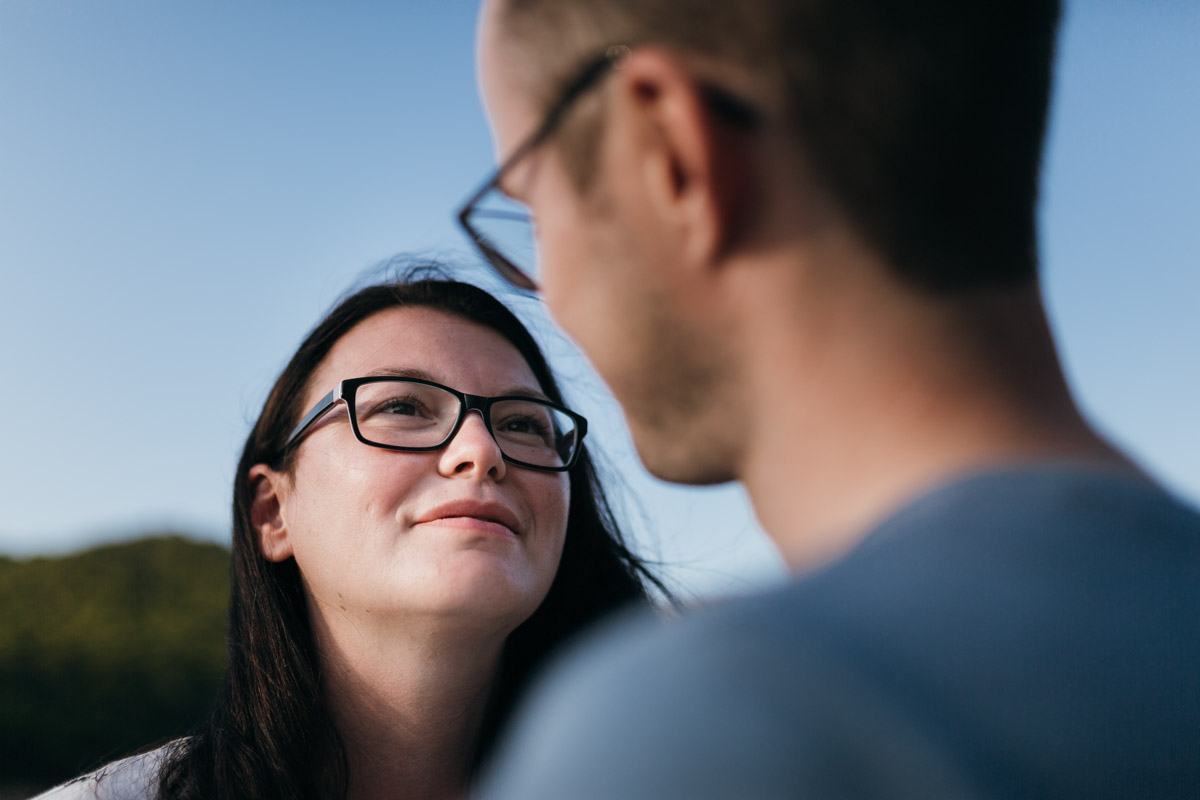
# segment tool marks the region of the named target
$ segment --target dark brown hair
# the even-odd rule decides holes
[[[1060,0],[1014,0],[1010,2],[937,0],[502,0],[499,18],[509,63],[543,111],[578,67],[611,45],[655,43],[716,68],[746,92],[790,130],[816,175],[863,238],[911,285],[938,292],[1033,278],[1037,268],[1036,206],[1041,157]],[[584,126],[566,121],[557,140],[582,187],[597,136],[597,119]]]
[[[172,752],[160,774],[160,798],[324,798],[345,796],[347,777],[344,749],[325,700],[299,569],[293,558],[276,564],[261,557],[250,514],[253,492],[247,477],[252,465],[265,462],[287,470],[293,457],[283,449],[288,435],[306,409],[300,407],[312,375],[335,343],[358,323],[385,309],[405,306],[433,308],[490,328],[513,344],[522,353],[549,399],[562,403],[561,395],[543,355],[525,327],[501,302],[476,286],[449,280],[427,278],[367,287],[344,299],[307,337],[275,383],[246,442],[236,473],[233,503],[233,553],[225,677],[212,715]],[[507,638],[476,763],[481,763],[513,704],[534,671],[558,645],[598,618],[629,603],[647,603],[646,582],[663,587],[627,548],[614,521],[586,449],[570,473],[570,507],[563,553],[555,579],[540,608]]]

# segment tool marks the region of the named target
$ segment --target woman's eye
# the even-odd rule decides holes
[[[398,399],[394,399],[385,403],[379,410],[385,413],[407,415],[416,415],[421,412],[415,403],[406,400]]]
[[[510,417],[504,421],[501,427],[503,431],[518,434],[526,434],[538,436],[544,436],[547,431],[547,427],[538,419],[531,417]]]
[[[372,417],[382,418],[387,417],[394,419],[399,417],[418,418],[426,419],[434,416],[427,405],[421,398],[408,395],[383,398],[364,407],[360,404],[359,411],[360,419]]]

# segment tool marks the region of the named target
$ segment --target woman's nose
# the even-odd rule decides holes
[[[439,472],[448,477],[455,476],[490,475],[495,481],[505,477],[507,465],[499,446],[489,430],[480,411],[472,409],[468,412],[459,429],[443,449],[439,462]]]

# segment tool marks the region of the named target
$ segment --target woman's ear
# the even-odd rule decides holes
[[[250,469],[246,479],[250,482],[253,496],[251,507],[251,521],[257,535],[260,554],[269,561],[282,562],[293,555],[293,550],[283,516],[281,499],[286,483],[286,476],[264,464],[257,464]]]

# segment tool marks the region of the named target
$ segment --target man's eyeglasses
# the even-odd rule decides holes
[[[443,385],[422,379],[384,376],[344,379],[315,405],[292,431],[283,452],[291,448],[312,425],[340,402],[345,403],[354,434],[363,444],[392,450],[416,452],[439,450],[453,439],[471,410],[478,411],[507,462],[532,469],[554,471],[568,471],[578,458],[587,426],[585,417],[547,400],[521,396],[487,397],[463,393]]]
[[[542,122],[526,140],[516,148],[465,203],[457,215],[460,224],[481,253],[503,278],[518,288],[532,292],[537,290],[538,256],[533,234],[532,216],[525,205],[507,196],[499,187],[500,182],[522,158],[545,141],[559,125],[572,103],[610,71],[629,51],[628,47],[619,45],[608,48],[605,53],[589,62],[567,85]]]
[[[460,224],[481,253],[498,273],[516,288],[536,293],[539,261],[531,213],[525,205],[506,195],[499,187],[501,180],[531,151],[545,142],[560,124],[571,105],[586,91],[594,86],[631,51],[627,45],[614,45],[585,65],[566,86],[541,123],[482,184],[463,205],[458,214]],[[758,109],[743,99],[715,85],[703,85],[703,92],[708,106],[725,120],[742,127],[751,127],[759,118]]]

